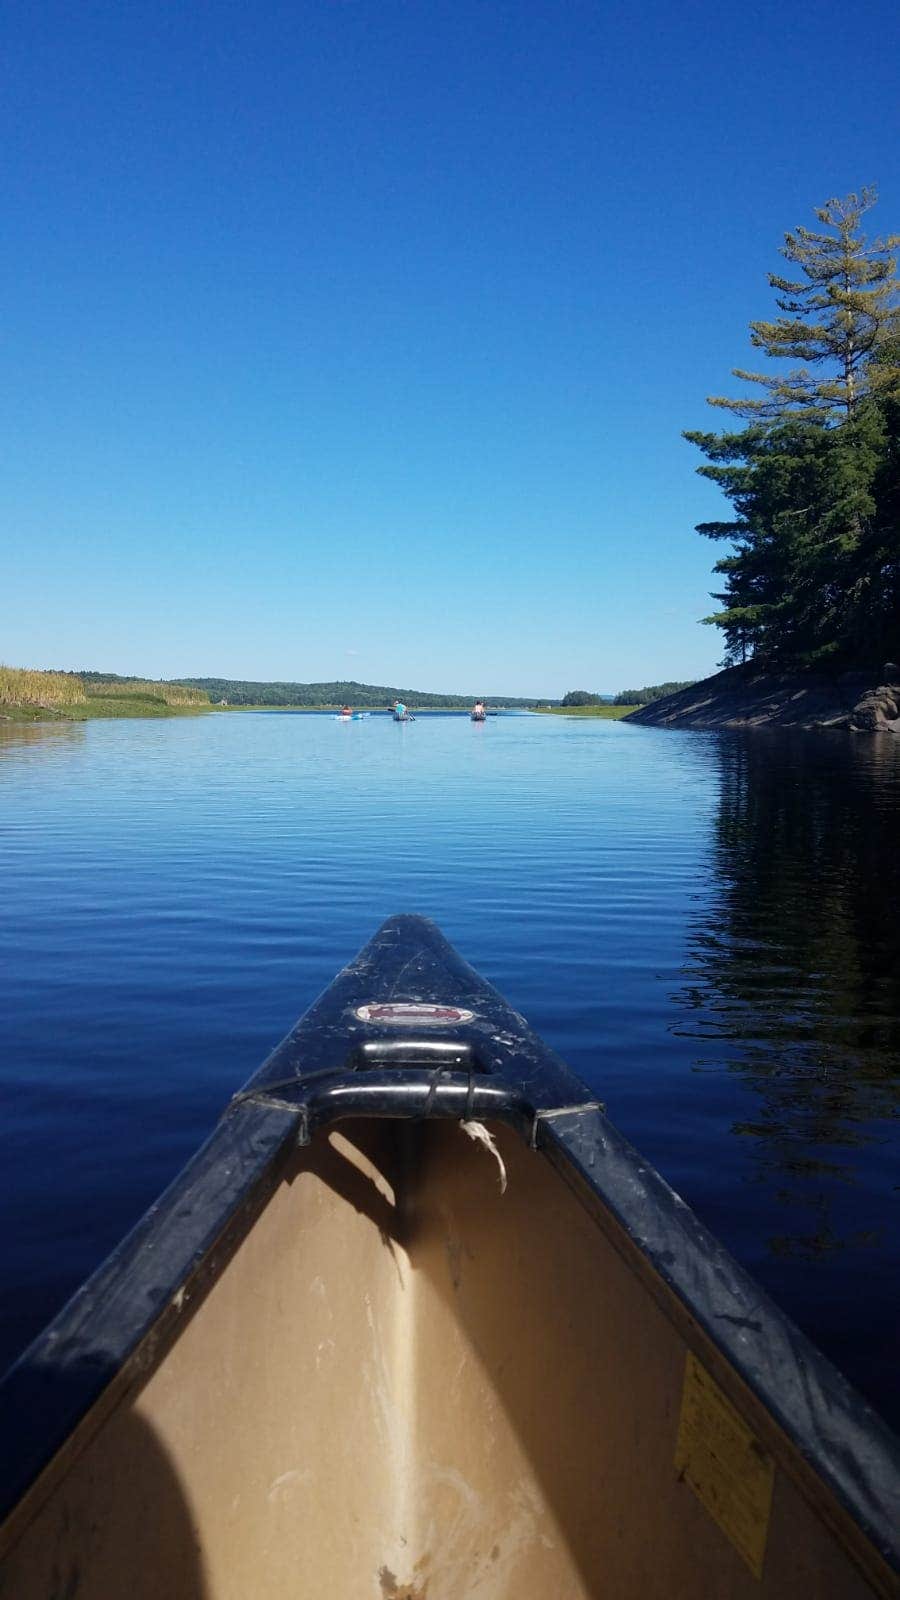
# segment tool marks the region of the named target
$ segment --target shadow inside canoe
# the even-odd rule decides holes
[[[123,1595],[132,1600],[211,1600],[195,1525],[183,1480],[151,1424],[134,1408],[123,1405],[106,1426],[103,1452],[88,1451],[72,1466],[64,1493],[53,1496],[0,1566],[0,1595],[24,1600],[77,1596],[79,1600],[107,1600]],[[46,1393],[48,1373],[33,1374]],[[29,1376],[23,1362],[23,1383]],[[67,1382],[63,1372],[56,1381]]]

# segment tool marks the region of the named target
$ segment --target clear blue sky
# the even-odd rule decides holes
[[[872,231],[900,230],[900,29],[892,0],[621,4],[582,0],[152,0],[10,0],[3,12],[3,468],[0,486],[0,661],[148,674],[360,680],[466,692],[558,694],[573,686],[606,690],[710,671],[722,652],[718,634],[702,626],[716,550],[691,530],[721,507],[679,430],[715,422],[704,396],[728,390],[730,367],[748,362],[747,322],[772,310],[767,280],[784,233],[830,196],[875,181],[882,194]]]

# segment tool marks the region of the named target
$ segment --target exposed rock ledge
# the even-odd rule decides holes
[[[765,674],[749,666],[731,668],[629,714],[625,721],[648,725],[690,728],[755,727],[837,728],[857,732],[900,734],[900,667],[888,662],[880,672],[847,672],[835,677],[806,673]]]

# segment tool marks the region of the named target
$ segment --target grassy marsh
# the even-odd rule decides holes
[[[104,681],[95,679],[87,683],[79,675],[0,666],[0,718],[10,721],[25,722],[48,720],[83,720],[99,718],[167,717],[212,710],[207,693],[176,684],[129,680]]]
[[[582,707],[544,707],[538,708],[540,714],[585,718],[621,719],[633,711],[638,709],[638,705],[615,705],[608,704]]]

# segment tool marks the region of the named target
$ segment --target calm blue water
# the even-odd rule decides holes
[[[208,1131],[221,1105],[388,913],[426,912],[606,1100],[611,1116],[799,1322],[897,1424],[900,1420],[897,1339],[900,1059],[900,740],[805,734],[675,733],[611,723],[510,716],[473,726],[466,717],[422,717],[406,727],[381,718],[343,725],[325,717],[243,713],[191,719],[0,727],[0,947],[4,1003],[2,1248],[4,1285],[0,1356],[11,1359],[144,1209]]]

